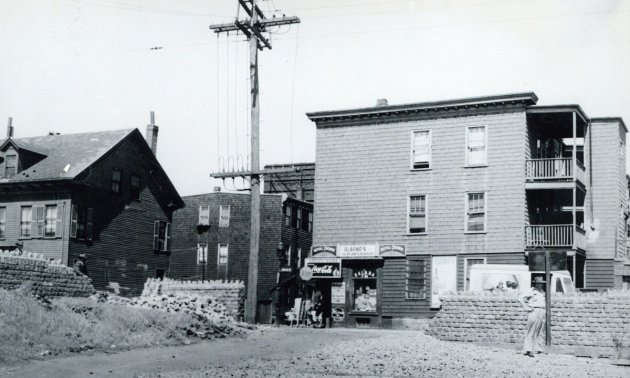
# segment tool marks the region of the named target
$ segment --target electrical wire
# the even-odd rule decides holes
[[[229,19],[232,16],[225,15],[211,14],[192,12],[176,10],[132,5],[132,4],[100,0],[64,0],[66,1],[76,3],[80,3],[93,5],[115,9],[139,12],[157,14],[171,16],[183,16],[221,18]]]
[[[228,31],[227,35],[226,52],[226,61],[225,59],[226,65],[225,69],[226,71],[226,80],[225,85],[226,95],[225,99],[226,109],[226,116],[225,120],[226,130],[227,145],[228,167],[229,170],[229,160],[231,156],[230,149],[230,137],[229,114],[229,66],[230,66],[229,62],[230,40],[230,36]]]
[[[221,167],[220,146],[220,114],[219,116],[220,107],[219,94],[220,96],[219,82],[220,76],[219,72],[220,58],[219,59],[220,53],[219,34],[217,32],[216,55],[216,113],[217,145],[217,172],[221,171],[223,167]]]
[[[298,48],[299,36],[300,24],[297,24],[296,33],[296,39],[294,57],[292,85],[291,94],[290,117],[290,161],[292,165],[294,163],[293,156],[293,144],[294,112],[295,85],[296,78],[297,64]]]

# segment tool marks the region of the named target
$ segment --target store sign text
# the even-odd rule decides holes
[[[379,255],[378,244],[369,244],[367,245],[339,245],[337,252],[337,256],[340,257],[350,258],[351,257],[375,257]]]
[[[341,277],[341,263],[339,262],[328,263],[318,262],[312,262],[307,265],[311,269],[313,278],[336,278]]]

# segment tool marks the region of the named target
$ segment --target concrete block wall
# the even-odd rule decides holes
[[[58,261],[49,262],[42,254],[24,252],[20,254],[14,250],[13,252],[0,252],[0,288],[11,290],[22,288],[26,288],[36,294],[48,297],[86,297],[92,295],[95,291],[89,278],[82,276],[77,276],[72,269],[63,265]]]
[[[630,319],[627,315],[630,311],[630,292],[613,292],[606,293],[580,293],[565,295],[553,295],[552,300],[552,313],[551,328],[553,345],[577,348],[583,347],[598,348],[612,348],[619,347],[619,343],[623,343],[626,347],[630,346]],[[525,334],[528,313],[522,308],[515,295],[501,294],[483,294],[463,292],[442,297],[442,309],[430,323],[428,333],[441,340],[499,343],[521,343]]]
[[[244,307],[244,303],[246,295],[245,286],[242,281],[224,281],[220,280],[206,281],[181,281],[166,278],[162,279],[148,279],[145,284],[142,296],[148,296],[161,294],[190,295],[208,296],[213,298],[218,302],[222,304],[236,317],[243,316]]]

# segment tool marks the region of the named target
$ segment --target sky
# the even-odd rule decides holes
[[[589,117],[620,116],[630,126],[630,0],[257,0],[268,16],[298,16],[301,24],[275,28],[271,36],[272,49],[259,52],[261,125],[260,129],[261,165],[315,161],[315,125],[304,116],[306,112],[374,106],[380,97],[397,104],[533,91],[539,96],[539,105],[579,104]],[[242,180],[220,182],[209,178],[212,172],[246,168],[249,150],[249,50],[243,35],[215,35],[209,25],[232,22],[237,15],[237,0],[0,0],[0,136],[6,136],[5,121],[12,116],[16,137],[31,137],[58,131],[64,134],[138,127],[144,134],[152,110],[159,128],[157,157],[182,196],[209,192],[218,184],[229,190],[247,187]]]

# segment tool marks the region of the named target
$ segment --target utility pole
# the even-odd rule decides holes
[[[250,18],[242,20],[236,19],[233,23],[213,25],[209,28],[218,34],[233,31],[240,32],[249,39],[250,55],[251,116],[251,162],[250,171],[234,172],[226,172],[211,174],[212,177],[219,178],[249,177],[251,196],[251,212],[250,245],[247,290],[247,298],[245,306],[245,320],[249,323],[255,323],[256,319],[258,268],[260,221],[260,182],[262,175],[269,172],[260,170],[259,153],[259,117],[260,113],[259,102],[258,61],[258,51],[267,48],[271,49],[271,42],[261,34],[267,31],[267,27],[293,24],[301,21],[296,17],[285,17],[268,19],[256,4],[256,0],[237,0],[241,6]]]

